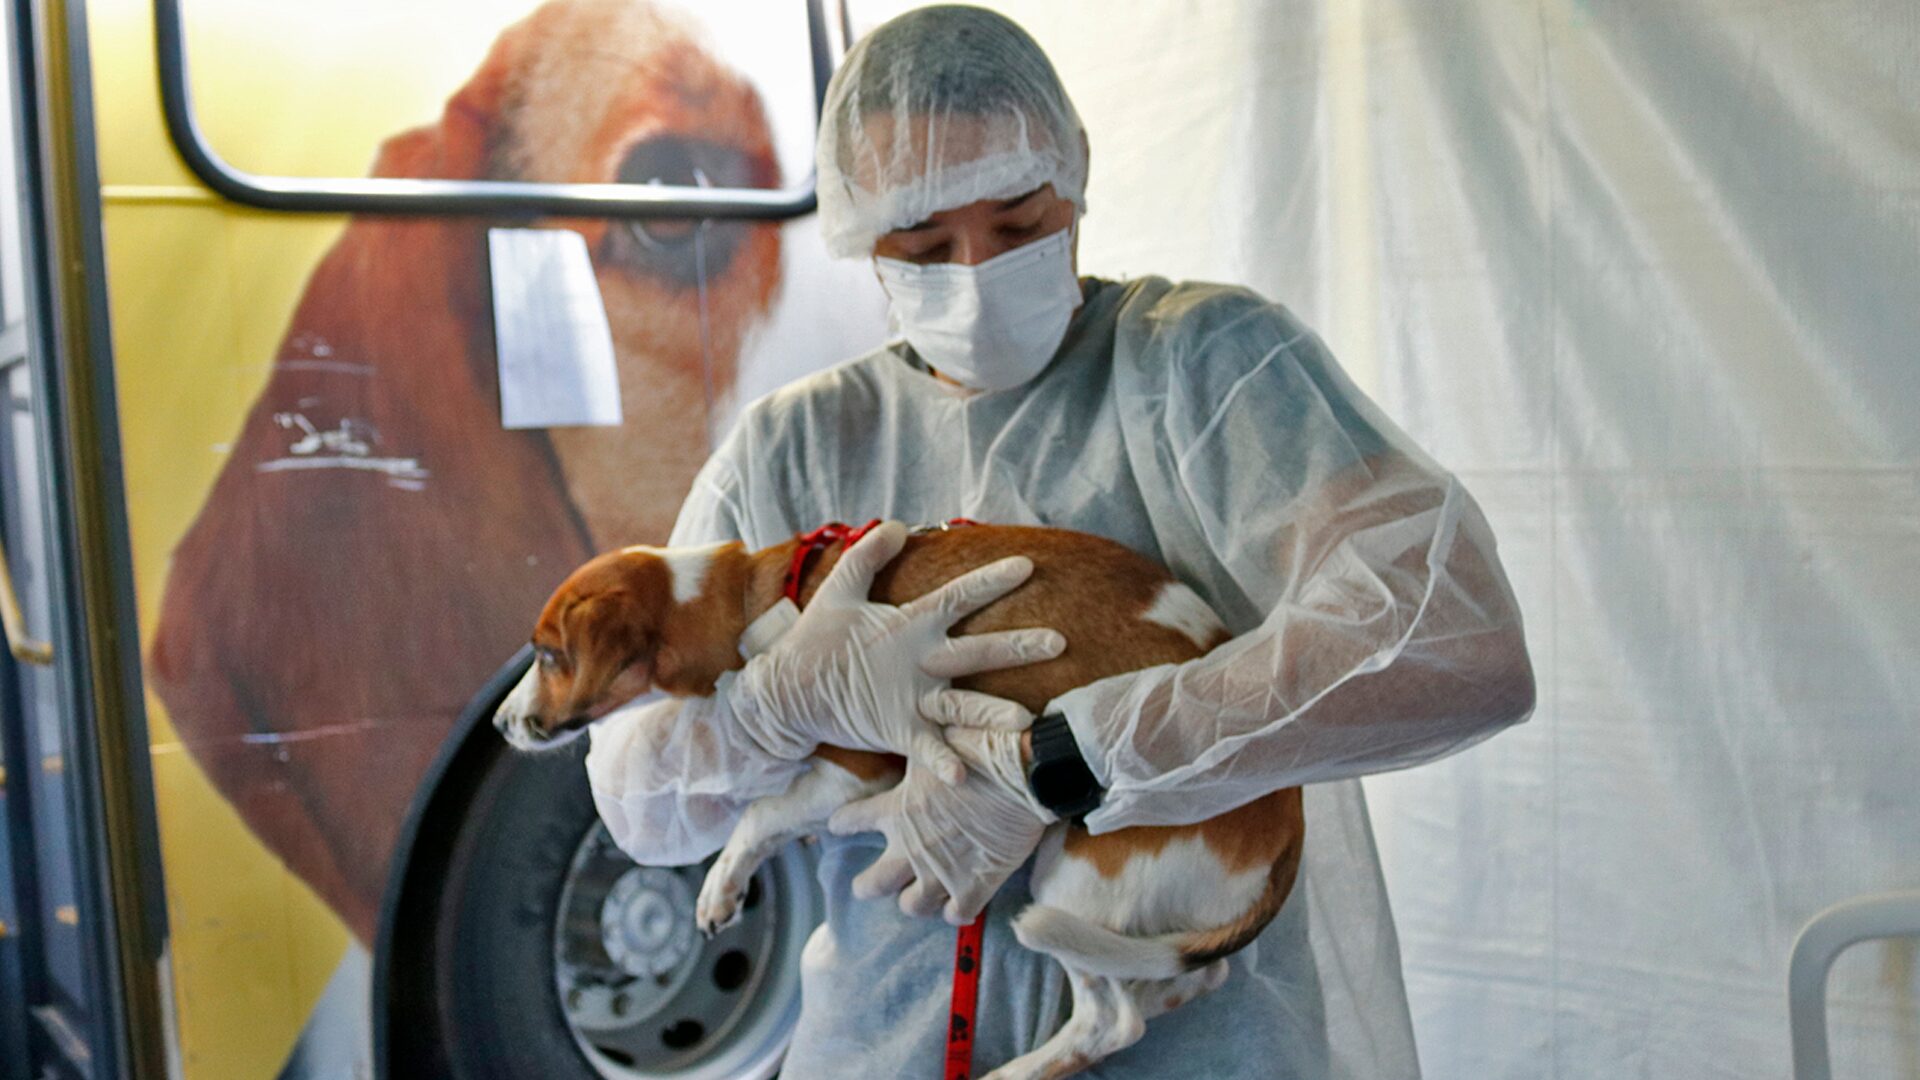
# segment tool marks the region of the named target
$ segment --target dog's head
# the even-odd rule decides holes
[[[534,664],[496,712],[493,723],[511,745],[523,750],[547,749],[564,744],[609,713],[645,695],[705,695],[722,673],[739,665],[738,643],[742,623],[740,574],[745,559],[743,547],[736,543],[700,549],[628,548],[594,558],[570,575],[546,603],[532,636]]]
[[[654,690],[654,673],[664,625],[673,602],[670,572],[663,560],[643,550],[615,552],[597,557],[570,575],[545,605],[532,636],[534,663],[497,711],[493,722],[510,744],[523,751],[548,748],[566,743],[614,708]]]

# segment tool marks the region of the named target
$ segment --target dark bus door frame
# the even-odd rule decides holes
[[[138,656],[132,575],[114,395],[84,0],[21,0],[3,9],[12,63],[12,98],[29,369],[52,626],[43,628],[52,646],[63,782],[58,803],[37,808],[65,820],[65,850],[46,850],[47,820],[36,820],[28,798],[8,797],[0,842],[0,889],[9,894],[16,914],[35,914],[0,943],[0,1077],[160,1078],[167,1075],[163,988],[166,926]],[[85,984],[81,1008],[48,980],[49,941],[36,938],[41,871],[56,859],[71,863],[74,883],[71,948]],[[30,788],[19,673],[11,654],[0,654],[7,669],[0,677],[0,735],[10,784]]]

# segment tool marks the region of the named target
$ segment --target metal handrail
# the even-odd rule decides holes
[[[302,212],[594,217],[780,220],[802,216],[816,208],[814,173],[799,187],[779,190],[614,183],[572,183],[400,178],[299,178],[251,174],[229,164],[206,142],[193,109],[187,75],[187,58],[179,0],[153,0],[153,13],[162,107],[170,140],[190,170],[207,186],[231,201],[265,209]],[[836,50],[822,0],[806,0],[817,118],[821,109]]]
[[[1826,991],[1828,976],[1836,957],[1847,948],[1864,941],[1899,936],[1920,936],[1920,890],[1863,896],[1834,905],[1814,917],[1805,925],[1792,947],[1789,970],[1789,1015],[1794,1080],[1830,1080],[1831,1071],[1826,1024]]]
[[[10,566],[4,547],[0,544],[0,622],[11,654],[19,661],[40,666],[50,666],[54,660],[53,646],[48,642],[32,638],[28,632],[25,619],[13,584]]]

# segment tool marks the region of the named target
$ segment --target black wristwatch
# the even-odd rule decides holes
[[[1027,769],[1027,782],[1037,801],[1063,820],[1077,820],[1098,807],[1105,795],[1087,764],[1064,716],[1048,713],[1036,720],[1031,727],[1032,760]]]

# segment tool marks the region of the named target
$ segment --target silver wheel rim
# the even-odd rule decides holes
[[[596,1072],[608,1080],[763,1080],[776,1074],[799,1011],[799,961],[806,938],[821,916],[812,848],[801,843],[789,844],[757,871],[737,923],[706,940],[695,930],[693,904],[712,858],[697,866],[670,869],[639,867],[620,852],[597,821],[578,845],[563,885],[554,928],[554,973],[559,1006],[574,1041]]]

